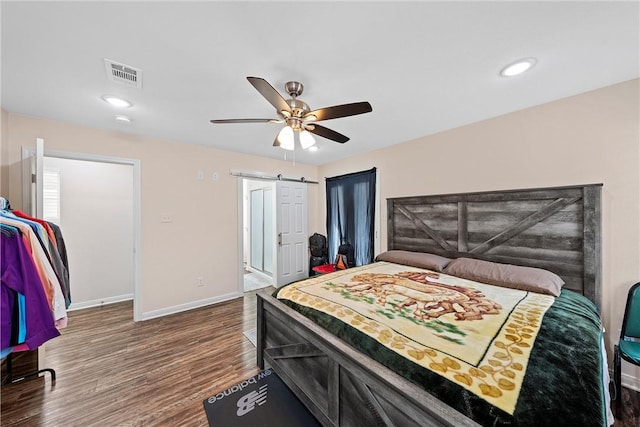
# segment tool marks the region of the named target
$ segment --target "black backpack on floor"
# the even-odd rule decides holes
[[[326,257],[328,249],[327,246],[327,241],[326,237],[318,233],[314,233],[309,239],[309,247],[310,253],[312,257]]]
[[[309,239],[310,264],[309,265],[309,276],[315,275],[315,273],[312,269],[317,266],[328,264],[328,252],[327,241],[326,237],[318,233],[314,233]]]

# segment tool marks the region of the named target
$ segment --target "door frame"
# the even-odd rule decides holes
[[[248,198],[244,199],[245,204],[243,208],[248,212],[247,224],[248,228],[248,236],[247,240],[250,248],[243,247],[243,259],[244,257],[244,251],[248,249],[248,262],[246,266],[247,269],[272,278],[274,269],[273,264],[274,256],[273,252],[275,247],[274,243],[275,235],[275,205],[274,207],[275,188],[272,182],[258,188],[246,188]],[[254,193],[259,191],[262,204],[261,216],[262,224],[261,230],[262,236],[262,264],[260,268],[254,266],[253,250],[254,226],[254,201],[253,197]],[[265,255],[266,249],[270,246],[271,257],[268,264],[271,271],[265,269]],[[265,220],[265,212],[268,212],[266,206],[270,206],[270,223]],[[270,238],[266,238],[265,230],[272,230]],[[256,183],[258,180],[245,179],[244,183],[251,182]],[[243,238],[243,244],[247,242]],[[247,186],[252,187],[252,185]]]
[[[123,165],[129,165],[133,167],[133,230],[134,230],[133,243],[134,294],[133,303],[133,320],[137,322],[143,320],[141,310],[141,253],[140,249],[141,245],[141,172],[140,174],[141,163],[139,159],[115,157],[84,153],[69,152],[54,150],[48,150],[45,145],[44,152],[44,157],[51,157],[72,160],[76,160],[118,164]],[[22,149],[23,162],[28,158],[28,156],[35,155],[35,150],[31,147],[24,147]],[[23,179],[23,194],[27,191],[25,187],[30,184],[31,179],[27,180]]]
[[[244,267],[243,263],[244,249],[244,223],[243,219],[244,197],[244,188],[243,184],[245,180],[254,181],[263,180],[273,182],[279,181],[278,179],[267,175],[262,172],[254,171],[236,171],[232,170],[231,175],[237,176],[237,212],[238,216],[237,239],[238,243],[237,248],[237,260],[238,294],[244,295]],[[275,280],[278,259],[277,250],[277,237],[274,235],[273,244],[274,242],[274,254],[272,280]],[[308,184],[317,184],[317,182],[311,181],[304,181]],[[277,222],[277,215],[274,214],[272,220]],[[276,227],[274,227],[274,234],[276,233]],[[274,206],[274,212],[278,209]],[[274,187],[274,197],[276,191]],[[308,207],[308,198],[307,200],[307,209]]]
[[[274,182],[270,179],[257,177],[249,177],[237,176],[237,186],[238,192],[237,203],[238,221],[238,291],[241,296],[245,293],[244,286],[244,251],[245,247],[244,238],[244,212],[245,202],[247,206],[251,205],[250,200],[244,200],[244,185],[245,181],[265,181]],[[275,205],[273,209],[272,221],[275,221]],[[273,287],[273,271],[269,277],[271,278]],[[266,273],[261,271],[257,274],[262,274],[267,277]],[[272,241],[274,244],[276,240],[274,234]],[[277,256],[273,250],[274,262],[275,264],[275,257]],[[253,271],[259,271],[252,269],[249,263],[248,267]],[[251,221],[249,220],[249,226]]]

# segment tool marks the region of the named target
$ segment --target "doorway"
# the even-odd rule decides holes
[[[44,189],[43,218],[59,225],[63,231],[70,262],[69,270],[72,286],[72,297],[71,310],[130,300],[134,299],[134,262],[133,253],[134,243],[133,198],[133,165],[45,156],[43,158],[43,179]]]
[[[133,265],[132,269],[127,267],[127,283],[133,282],[133,291],[128,284],[124,294],[117,291],[118,295],[107,296],[101,295],[92,300],[82,296],[82,292],[76,296],[76,283],[79,279],[79,275],[74,273],[74,265],[83,265],[87,259],[87,254],[95,253],[94,248],[100,246],[109,232],[108,227],[94,242],[94,246],[69,260],[70,270],[72,309],[83,308],[133,298],[133,321],[142,321],[140,298],[141,291],[140,256],[141,229],[140,216],[141,193],[140,188],[140,160],[83,153],[65,152],[45,149],[43,139],[37,138],[35,147],[22,146],[23,180],[23,208],[30,212],[35,216],[43,217],[44,195],[44,168],[45,158],[85,162],[88,166],[113,165],[123,166],[129,172],[124,179],[128,201],[125,206],[120,206],[131,220],[129,227],[129,243],[119,253],[127,258],[126,265]],[[97,206],[118,206],[118,196],[103,195],[96,203]],[[116,258],[104,256],[100,259],[93,257],[94,261],[111,266],[111,271],[115,270],[113,262]],[[52,215],[59,220],[60,215],[64,215],[65,202],[61,199]],[[80,179],[76,175],[76,181],[86,184],[88,188],[100,178],[93,177],[90,183],[88,177],[83,175]],[[66,175],[61,170],[57,177],[59,186]],[[49,164],[54,172],[58,168]],[[69,252],[69,241],[66,246]],[[83,301],[77,299],[78,295]]]
[[[250,231],[249,235],[250,245],[250,253],[249,264],[252,269],[262,272],[268,275],[272,275],[273,271],[273,192],[272,188],[258,188],[250,191]]]
[[[243,179],[243,240],[244,244],[243,259],[243,291],[247,292],[271,286],[273,282],[274,244],[275,235],[274,226],[275,217],[274,204],[274,183],[266,181]]]

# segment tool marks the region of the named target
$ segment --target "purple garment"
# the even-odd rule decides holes
[[[13,304],[12,290],[25,296],[26,322],[26,338],[25,343],[30,350],[35,349],[50,339],[59,336],[60,332],[56,329],[51,309],[47,301],[42,282],[37,272],[35,265],[22,240],[18,234],[11,236],[0,234],[1,285],[0,336],[0,348],[5,349],[11,345],[11,328]]]

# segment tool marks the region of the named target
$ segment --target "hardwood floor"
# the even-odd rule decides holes
[[[46,367],[55,368],[57,375],[56,385],[52,387],[49,375],[3,386],[1,392],[0,426],[124,427],[145,426],[208,426],[202,400],[258,372],[254,347],[241,332],[254,328],[256,315],[255,292],[239,299],[158,319],[135,323],[132,319],[133,305],[129,302],[70,312],[68,329],[46,345]],[[640,426],[640,393],[624,388],[623,393],[623,410],[615,427]],[[15,375],[19,374],[20,364],[18,360],[14,366]]]
[[[640,392],[639,392],[623,387],[622,390],[622,400],[619,414],[616,413],[617,409],[616,402],[612,402],[612,406],[616,419],[614,427],[636,427],[640,426]]]
[[[132,320],[133,306],[129,302],[70,312],[68,328],[59,336],[46,344],[46,366],[56,370],[57,380],[52,388],[49,375],[2,386],[0,418],[2,426],[208,426],[202,400],[258,372],[255,348],[241,332],[254,328],[256,314],[255,293],[249,293],[243,298],[182,313],[137,323]],[[16,361],[14,372],[18,374]]]

